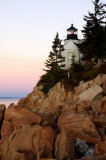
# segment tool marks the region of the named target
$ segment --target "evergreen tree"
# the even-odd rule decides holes
[[[45,65],[46,69],[42,69],[45,71],[45,74],[41,76],[41,78],[39,82],[38,81],[38,85],[41,84],[43,84],[43,89],[42,91],[46,93],[58,82],[62,80],[62,79],[66,74],[64,73],[67,73],[60,68],[64,66],[62,63],[64,63],[65,58],[61,55],[61,53],[64,49],[63,45],[61,45],[61,41],[62,42],[59,38],[59,34],[57,33],[54,39],[52,47],[52,51],[49,54],[48,58],[45,63]]]
[[[80,49],[80,51],[83,53],[84,57],[83,55],[83,60],[89,59],[89,60],[95,57],[98,58],[99,58],[103,57],[105,53],[102,51],[105,49],[101,48],[106,46],[100,44],[103,43],[104,39],[103,36],[104,38],[104,24],[106,24],[105,19],[106,12],[104,8],[105,6],[106,8],[106,5],[99,2],[101,0],[95,0],[94,2],[93,0],[94,8],[94,13],[92,13],[88,12],[88,16],[84,16],[84,21],[85,19],[86,24],[83,28],[82,32],[84,36],[84,38],[83,42],[79,45],[78,45]]]
[[[106,58],[106,26],[104,26],[103,29],[103,44],[102,42],[100,47],[102,48],[103,58]]]
[[[65,57],[62,57],[61,53],[64,49],[63,45],[61,45],[61,41],[62,42],[59,38],[59,34],[57,33],[55,38],[54,39],[52,47],[52,50],[49,54],[48,58],[45,63],[45,67],[48,69],[44,69],[44,71],[49,72],[56,72],[61,69],[61,67],[65,66],[63,64],[62,66],[62,61],[63,63],[65,59],[63,58]]]

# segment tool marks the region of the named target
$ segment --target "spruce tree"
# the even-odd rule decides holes
[[[49,54],[48,58],[45,63],[45,68],[47,69],[43,69],[45,72],[44,76],[43,74],[39,82],[38,81],[38,85],[41,84],[43,84],[43,89],[42,91],[46,93],[53,87],[54,87],[54,86],[57,82],[61,81],[63,77],[64,77],[66,72],[61,69],[61,67],[65,66],[63,64],[65,60],[65,59],[61,54],[61,53],[64,49],[63,45],[61,44],[62,40],[59,39],[59,34],[57,33],[54,39],[52,47],[52,51]]]
[[[89,59],[90,61],[93,58],[99,58],[103,57],[105,53],[102,51],[105,50],[101,47],[104,47],[100,44],[104,42],[103,41],[104,24],[106,24],[105,19],[106,12],[104,8],[105,6],[106,8],[106,5],[101,3],[100,4],[100,0],[95,0],[94,2],[93,0],[94,8],[94,13],[88,12],[88,16],[84,16],[84,21],[85,19],[86,24],[83,28],[82,32],[84,36],[84,40],[83,41],[79,46],[80,50],[83,54],[84,56],[83,55],[83,60]]]
[[[48,58],[45,63],[45,67],[48,68],[43,70],[47,72],[53,72],[51,73],[59,71],[61,68],[61,67],[65,66],[61,63],[64,62],[65,58],[64,60],[64,57],[62,57],[61,53],[64,49],[63,45],[61,44],[62,40],[59,39],[59,35],[57,32],[55,39],[54,37],[54,41],[51,43],[53,43],[52,48],[52,50],[49,54]]]

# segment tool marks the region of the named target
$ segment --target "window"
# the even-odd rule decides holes
[[[68,59],[71,60],[73,55],[75,54],[72,52],[68,52]]]

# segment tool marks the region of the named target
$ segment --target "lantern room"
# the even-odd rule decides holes
[[[71,27],[67,29],[67,40],[71,39],[74,40],[78,40],[77,35],[78,28],[77,30],[73,25],[72,23],[71,26]]]

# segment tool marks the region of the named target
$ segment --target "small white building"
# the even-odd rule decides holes
[[[61,68],[64,70],[66,70],[70,68],[72,63],[72,59],[74,55],[75,57],[75,61],[78,62],[79,62],[80,58],[80,53],[78,48],[76,44],[79,44],[80,42],[80,41],[77,36],[77,31],[78,31],[73,25],[73,23],[70,28],[67,29],[67,39],[64,40],[64,51],[62,52],[61,53],[62,56],[65,57],[65,61],[61,63],[64,64],[65,64],[65,66]]]

